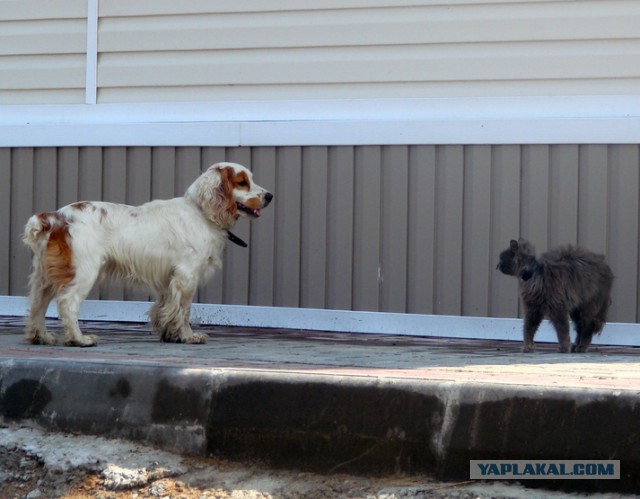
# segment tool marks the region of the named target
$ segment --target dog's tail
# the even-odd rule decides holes
[[[35,252],[46,244],[49,238],[51,231],[55,228],[67,225],[66,217],[57,212],[45,212],[36,214],[30,217],[25,226],[23,236],[23,242]]]
[[[43,279],[56,287],[62,287],[71,281],[75,275],[75,270],[73,264],[73,251],[71,245],[69,220],[60,211],[34,214],[28,221],[24,229],[23,242],[30,247],[34,254],[33,263],[33,272],[31,278],[32,287],[36,283]]]

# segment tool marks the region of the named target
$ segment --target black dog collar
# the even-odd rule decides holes
[[[232,233],[231,231],[227,230],[227,236],[230,241],[235,244],[242,247],[247,248],[248,244],[240,238]]]

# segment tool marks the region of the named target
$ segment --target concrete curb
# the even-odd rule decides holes
[[[170,451],[200,455],[215,454],[233,458],[261,459],[274,466],[291,466],[319,471],[428,472],[441,479],[468,479],[470,459],[612,459],[621,460],[622,480],[581,481],[586,490],[640,491],[640,392],[557,388],[372,377],[272,372],[238,369],[192,368],[158,365],[137,366],[110,362],[14,359],[0,361],[0,415],[9,420],[31,419],[47,429],[131,439],[153,444]]]

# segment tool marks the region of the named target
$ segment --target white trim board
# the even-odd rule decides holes
[[[346,100],[262,101],[53,105],[0,105],[0,147],[113,146],[249,146],[465,144],[601,144],[640,143],[640,96],[624,96],[500,97],[431,99],[356,99]]]
[[[85,88],[85,104],[97,104],[97,99],[98,50],[98,25],[99,21],[98,8],[98,0],[87,0],[87,28],[86,61]]]
[[[192,304],[192,324],[250,327],[279,328],[340,332],[481,339],[522,341],[522,319],[469,317],[314,309],[276,307],[201,304]],[[86,300],[81,307],[80,319],[85,320],[124,322],[148,322],[147,312],[152,303],[147,302],[134,302]],[[600,336],[595,336],[592,344],[628,346],[640,346],[640,324],[608,323]],[[28,306],[26,297],[0,296],[0,316],[25,316]],[[548,321],[544,321],[536,336],[536,342],[557,342],[555,331]],[[57,318],[57,314],[54,303],[47,310],[47,317]]]

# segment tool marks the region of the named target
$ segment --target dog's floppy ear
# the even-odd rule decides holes
[[[233,186],[231,179],[233,172],[232,168],[213,165],[197,179],[187,192],[198,205],[207,218],[220,227],[225,229],[233,227],[239,215],[237,211],[236,202],[232,194]]]
[[[516,252],[518,251],[518,242],[515,240],[511,240],[510,243],[510,250],[515,253]]]

